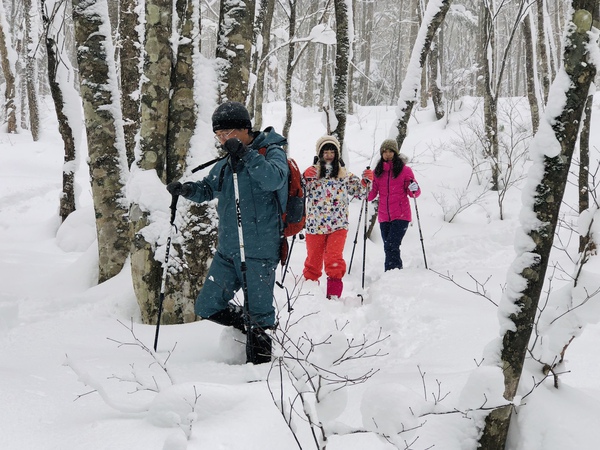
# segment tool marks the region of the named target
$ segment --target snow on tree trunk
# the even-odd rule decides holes
[[[42,16],[47,29],[45,42],[47,55],[48,79],[58,121],[59,131],[63,141],[65,153],[64,157],[62,191],[59,210],[60,216],[63,222],[76,208],[74,185],[76,162],[76,143],[75,132],[79,131],[77,117],[69,117],[69,109],[67,105],[72,103],[78,111],[80,107],[80,100],[72,84],[67,80],[73,80],[73,71],[68,57],[64,51],[64,27],[56,27],[53,21],[57,18],[64,17],[66,3],[55,4],[53,0],[48,1],[42,0]],[[46,14],[50,12],[55,13],[50,17]]]
[[[402,85],[398,101],[397,114],[398,119],[397,126],[398,134],[396,138],[400,149],[407,135],[408,122],[414,106],[417,100],[417,96],[421,81],[421,75],[434,38],[440,26],[441,26],[450,7],[451,0],[430,0],[427,6],[423,19],[411,56],[405,79]]]
[[[240,0],[235,2],[221,1],[218,38],[216,54],[218,75],[221,84],[220,89],[220,101],[230,100],[245,103],[248,95],[250,58],[252,46],[255,4],[255,0]]]
[[[124,133],[128,164],[132,164],[134,160],[135,139],[139,130],[140,114],[140,90],[142,57],[141,53],[143,36],[138,33],[140,22],[138,7],[139,0],[121,0],[121,6],[119,26],[119,34],[121,43],[119,56],[120,64],[120,76],[122,99],[122,111],[124,123]]]
[[[141,98],[140,148],[132,172],[132,185],[136,185],[136,180],[147,177],[154,178],[153,185],[158,187],[167,181],[167,142],[172,62],[172,51],[170,41],[172,34],[172,16],[173,8],[170,0],[148,0],[146,4],[145,27],[145,40],[144,81],[142,85]],[[162,235],[157,236],[152,230],[162,224],[156,223],[159,219],[153,210],[154,206],[142,201],[143,193],[138,189],[129,189],[133,196],[130,215],[134,237],[131,253],[131,266],[134,289],[144,323],[156,323],[158,304],[163,270],[162,259],[155,257],[157,242]],[[164,227],[169,230],[168,224]]]
[[[121,115],[113,46],[111,40],[106,0],[73,0],[73,14],[80,78],[80,86],[83,103],[88,146],[90,176],[95,212],[99,254],[99,283],[107,280],[120,272],[129,254],[130,241],[129,224],[127,219],[128,207],[124,193],[127,171]]]
[[[549,97],[544,120],[529,149],[534,163],[529,172],[528,184],[523,194],[524,205],[521,215],[521,226],[516,245],[518,254],[508,278],[507,288],[500,305],[502,342],[498,361],[493,361],[501,368],[504,375],[504,398],[511,403],[516,395],[544,281],[560,207],[590,85],[596,73],[597,37],[591,33],[593,16],[597,12],[598,0],[572,0],[573,14],[568,20],[564,41],[564,63],[553,84]],[[479,441],[480,447],[489,450],[504,450],[513,406],[507,405],[494,410],[487,416],[484,429]],[[587,49],[592,49],[593,59]]]
[[[8,133],[17,133],[16,106],[15,101],[16,87],[16,83],[15,79],[17,55],[12,47],[11,42],[9,28],[6,18],[3,3],[0,1],[0,64],[2,67],[5,83],[5,109],[7,128]]]

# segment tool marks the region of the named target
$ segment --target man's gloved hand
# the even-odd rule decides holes
[[[373,181],[374,174],[372,170],[370,169],[365,169],[362,174],[362,178],[361,181],[362,185],[366,187],[369,184]]]
[[[223,145],[223,149],[233,158],[237,160],[241,159],[245,155],[247,151],[247,147],[237,138],[229,138]]]
[[[181,196],[185,197],[191,194],[192,190],[190,183],[183,184],[177,181],[167,184],[166,189],[174,196]]]
[[[313,179],[317,178],[317,169],[315,166],[311,166],[307,168],[303,174],[304,178],[307,179]]]
[[[408,186],[409,191],[414,192],[418,191],[419,189],[419,185],[413,180]]]

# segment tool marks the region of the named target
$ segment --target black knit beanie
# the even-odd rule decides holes
[[[252,126],[249,114],[245,106],[241,103],[233,101],[227,101],[216,108],[212,116],[212,120],[213,132],[225,129],[246,129],[251,130]]]

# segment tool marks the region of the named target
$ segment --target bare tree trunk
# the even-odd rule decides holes
[[[533,44],[531,22],[532,17],[531,14],[527,14],[522,23],[523,35],[526,56],[525,59],[527,96],[529,102],[532,125],[532,130],[533,134],[537,133],[539,125],[539,107],[535,69],[535,61],[536,61]]]
[[[445,116],[442,99],[442,90],[440,89],[439,78],[440,78],[439,71],[439,32],[437,37],[436,37],[433,43],[428,57],[429,69],[429,86],[430,94],[434,108],[436,119],[439,120]]]
[[[428,10],[424,16],[433,18],[429,23],[423,22],[421,28],[426,35],[421,48],[414,47],[412,51],[407,77],[400,93],[399,104],[400,109],[397,126],[398,133],[397,140],[400,149],[407,135],[408,124],[412,110],[417,100],[417,95],[419,87],[410,77],[411,73],[421,73],[434,38],[437,31],[444,21],[446,14],[450,7],[451,0],[443,0],[437,12],[432,15]],[[434,7],[438,7],[430,2],[427,8]]]
[[[141,66],[142,62],[141,57],[142,39],[137,30],[140,25],[140,20],[137,10],[138,0],[121,0],[121,17],[119,23],[119,31],[121,44],[120,55],[120,78],[122,97],[122,106],[127,157],[129,166],[133,163],[136,136],[139,130],[140,114],[140,100]]]
[[[37,35],[32,27],[32,14],[37,14],[37,3],[35,9],[32,9],[32,4],[31,0],[24,0],[25,28],[25,51],[24,51],[26,63],[25,77],[27,90],[27,95],[29,110],[29,123],[33,141],[38,141],[40,136],[40,126],[39,109],[36,86],[37,78],[37,65],[35,55],[35,50],[37,46]]]
[[[42,12],[42,16],[47,29],[45,42],[47,53],[48,77],[51,92],[57,116],[59,131],[63,141],[65,154],[64,155],[62,194],[60,200],[59,214],[63,222],[76,208],[74,188],[75,169],[76,149],[72,126],[65,111],[66,102],[63,95],[63,90],[58,75],[59,64],[65,64],[67,59],[64,54],[61,54],[60,47],[56,40],[59,37],[54,35],[51,21],[57,16],[50,18],[47,14],[45,0],[41,0]],[[62,58],[63,62],[59,62]]]
[[[265,76],[267,69],[268,62],[259,63],[263,61],[259,61],[257,77],[255,89],[254,124],[256,129],[262,129],[262,107],[264,99],[265,80]],[[275,4],[274,0],[267,0],[266,5],[266,9],[264,15],[262,30],[262,42],[261,59],[266,57],[269,50],[270,42],[270,34],[274,11]]]
[[[373,32],[374,10],[374,0],[370,0],[363,3],[366,9],[363,19],[364,23],[364,33],[362,37],[364,40],[361,54],[364,62],[364,74],[361,78],[362,91],[361,96],[361,101],[363,105],[369,104],[369,80],[371,69],[371,52]]]
[[[511,303],[504,306],[505,311],[514,310],[507,319],[513,323],[512,327],[505,325],[499,364],[501,364],[505,385],[504,398],[510,403],[516,395],[540,298],[542,292],[559,212],[588,93],[596,72],[593,59],[589,57],[586,49],[589,42],[589,33],[597,10],[598,0],[571,0],[575,15],[568,21],[575,25],[570,28],[564,44],[564,69],[570,82],[564,106],[558,117],[547,117],[548,128],[544,131],[554,133],[560,152],[556,157],[543,156],[543,172],[533,194],[533,210],[536,220],[526,219],[528,224],[523,224],[523,231],[529,238],[533,248],[523,248],[517,258],[520,262],[525,258],[533,261],[521,270],[520,276],[526,283],[525,287],[512,286],[502,300]],[[487,450],[504,450],[508,433],[513,406],[508,405],[494,410],[487,416],[484,429],[479,441],[479,446]],[[544,143],[549,138],[543,137]]]
[[[9,52],[14,53],[14,50],[12,49],[8,24],[5,20],[6,16],[2,2],[0,2],[0,64],[2,68],[5,81],[5,105],[7,128],[8,133],[17,133],[16,104],[15,105],[16,84],[15,75],[16,69],[10,61],[16,61],[16,55],[10,59]]]
[[[282,133],[283,137],[288,137],[292,122],[293,111],[292,98],[292,80],[294,67],[293,66],[295,55],[295,45],[293,41],[295,36],[296,22],[296,10],[297,0],[288,0],[289,10],[289,23],[288,38],[289,42],[288,49],[288,62],[286,66],[285,97],[286,113],[286,117]]]
[[[337,122],[337,125],[332,134],[336,136],[342,148],[345,134],[346,123],[348,108],[348,73],[350,51],[349,30],[349,15],[348,6],[345,0],[334,0],[334,4],[336,24],[336,39],[337,43],[336,47],[335,70],[334,95],[334,111]]]
[[[578,179],[579,209],[579,213],[581,213],[589,208],[589,175],[590,153],[590,148],[589,148],[593,106],[593,95],[589,95],[587,99],[584,112],[584,119],[581,131],[579,149],[580,155]],[[590,240],[590,233],[586,234],[581,234],[579,240],[579,252],[583,253]]]
[[[155,170],[158,177],[163,183],[167,181],[167,137],[169,126],[169,115],[172,62],[172,53],[170,41],[172,34],[172,5],[170,0],[147,0],[146,5],[146,15],[144,76],[145,80],[142,85],[141,104],[140,152],[136,165],[141,170]],[[130,214],[134,238],[131,253],[131,266],[134,289],[144,323],[155,323],[162,272],[161,262],[157,261],[154,256],[155,243],[146,239],[145,227],[153,225],[150,213],[134,201],[131,206]]]
[[[254,20],[255,0],[241,0],[237,2],[221,1],[217,50],[216,54],[217,58],[220,84],[220,101],[231,100],[246,103],[248,94],[249,72]]]
[[[116,80],[116,72],[112,42],[106,33],[108,18],[106,0],[73,0],[73,15],[82,95],[87,136],[92,193],[94,201],[99,254],[99,282],[106,281],[120,272],[129,254],[130,238],[127,216],[128,210],[124,192],[127,174],[122,172],[126,169],[126,160],[122,128],[118,128],[121,122],[118,92],[110,80]]]
[[[550,78],[551,74],[550,71],[551,66],[549,62],[549,56],[547,46],[548,39],[553,38],[547,35],[545,24],[545,13],[546,5],[545,7],[546,0],[536,0],[537,14],[537,41],[538,59],[540,66],[541,83],[543,96],[543,102],[546,104],[548,96],[550,84]]]

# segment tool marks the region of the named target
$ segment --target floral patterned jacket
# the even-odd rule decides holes
[[[337,178],[305,178],[306,186],[306,220],[305,229],[308,234],[329,234],[335,231],[348,228],[348,204],[353,197],[362,198],[366,195],[366,190],[361,184],[360,178],[341,167]]]

